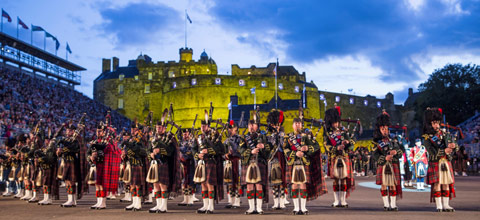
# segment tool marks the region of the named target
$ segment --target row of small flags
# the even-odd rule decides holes
[[[55,41],[56,45],[56,50],[58,50],[60,46],[60,44],[57,38],[48,32],[43,29],[42,27],[38,26],[36,26],[32,24],[31,26],[31,30],[32,32],[39,31],[44,31],[46,39],[47,38],[51,38]],[[18,26],[20,26],[25,29],[27,30],[29,29],[27,25],[17,16],[17,39],[18,37]],[[3,25],[3,18],[6,18],[9,23],[13,22],[10,16],[6,11],[2,9],[2,27]],[[71,55],[72,52],[69,46],[68,42],[67,41],[66,47],[67,53],[68,51]]]

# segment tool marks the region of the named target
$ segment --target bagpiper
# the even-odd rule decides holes
[[[214,211],[214,204],[215,200],[220,201],[223,197],[223,168],[222,159],[224,152],[224,147],[221,138],[221,132],[210,129],[210,124],[213,112],[213,106],[211,106],[208,114],[205,109],[205,120],[202,120],[201,125],[201,134],[199,134],[194,143],[193,151],[195,159],[199,162],[195,170],[194,178],[194,182],[201,185],[202,190],[203,206],[197,210],[197,213],[201,213],[212,214]]]
[[[303,109],[300,107],[299,117],[294,119],[292,124],[293,132],[284,136],[284,151],[287,162],[286,180],[291,186],[291,196],[294,204],[293,215],[308,215],[309,211],[306,207],[307,200],[315,200],[318,196],[327,192],[325,181],[324,182],[321,166],[321,160],[320,147],[312,132],[303,129],[304,118],[303,117]]]
[[[77,203],[77,199],[81,199],[84,192],[89,187],[84,182],[86,178],[87,167],[86,156],[86,147],[82,136],[84,125],[85,115],[84,113],[77,126],[72,123],[66,126],[66,136],[59,142],[57,150],[57,156],[61,157],[61,163],[59,168],[57,177],[62,180],[65,181],[68,200],[60,206],[62,207],[76,207]]]
[[[35,161],[41,171],[41,178],[37,177],[37,184],[41,181],[40,183],[43,187],[43,192],[44,196],[42,200],[38,202],[38,205],[52,205],[52,199],[59,200],[59,191],[57,175],[58,161],[55,148],[58,143],[57,137],[62,131],[65,125],[61,125],[57,132],[55,134],[51,134],[50,128],[48,134],[48,139],[45,140],[45,144],[42,148],[35,151]]]
[[[228,125],[228,137],[224,144],[226,148],[225,160],[224,177],[224,182],[227,186],[228,192],[228,202],[225,208],[240,208],[240,191],[239,193],[240,185],[240,160],[241,156],[239,150],[239,148],[243,141],[243,139],[238,133],[238,125],[231,119]]]
[[[283,147],[284,143],[284,138],[285,134],[284,130],[282,126],[284,121],[284,116],[283,111],[274,109],[267,115],[267,121],[270,133],[268,134],[267,138],[272,147],[272,152],[269,161],[271,169],[269,173],[270,177],[269,179],[272,190],[274,205],[273,203],[272,209],[278,210],[286,208],[285,203],[286,198],[285,194],[285,190],[287,187],[287,183],[285,175],[287,170],[286,165],[286,161]]]
[[[181,170],[183,177],[183,186],[182,184],[183,190],[184,200],[177,205],[182,206],[192,206],[194,202],[193,197],[195,186],[195,184],[193,180],[194,176],[195,168],[195,161],[192,150],[193,150],[193,145],[195,140],[194,133],[193,129],[183,129],[182,133],[182,137],[180,141],[180,161],[182,165],[183,170]]]
[[[22,200],[30,200],[32,197],[32,190],[30,189],[31,185],[29,180],[29,176],[25,179],[25,175],[24,175],[26,168],[30,166],[31,164],[29,159],[28,161],[28,154],[30,151],[30,149],[26,142],[27,140],[24,133],[17,136],[16,148],[20,150],[19,151],[20,157],[18,158],[20,163],[16,173],[16,178],[17,194],[13,197],[15,198],[19,198]],[[28,189],[28,192],[25,192],[25,188],[29,188]],[[27,186],[28,183],[28,187]]]
[[[455,142],[455,137],[446,130],[441,130],[442,109],[438,108],[427,108],[424,113],[423,135],[425,148],[428,150],[428,162],[429,162],[427,174],[427,184],[432,185],[431,190],[431,202],[435,201],[437,212],[454,212],[455,210],[449,204],[449,200],[455,197],[454,180],[454,172],[451,164],[452,156],[452,152],[456,152],[457,145]]]
[[[399,211],[396,202],[397,197],[401,198],[402,194],[401,178],[399,160],[403,156],[403,152],[397,138],[395,137],[391,138],[389,130],[390,122],[390,116],[384,109],[383,112],[377,117],[376,122],[373,139],[373,156],[377,162],[376,184],[381,186],[381,193],[385,211]]]
[[[145,168],[147,164],[147,152],[144,143],[142,129],[144,127],[136,122],[132,124],[131,133],[124,136],[125,140],[122,152],[122,158],[126,161],[126,165],[124,169],[123,180],[126,184],[130,185],[130,190],[132,197],[132,204],[128,205],[125,209],[127,211],[140,211],[142,208],[142,200],[143,196],[146,191],[146,172]]]
[[[352,140],[348,130],[341,126],[341,110],[339,106],[335,106],[337,107],[329,109],[325,112],[325,117],[324,146],[329,153],[328,174],[333,181],[334,202],[331,207],[348,207],[346,200],[350,193],[354,190],[355,184],[353,176],[352,164],[348,154],[350,150],[353,150],[354,146],[354,140]]]
[[[411,149],[411,153],[410,156],[412,157],[411,162],[412,160],[415,173],[414,171],[414,177],[416,180],[416,186],[417,190],[425,190],[425,176],[427,175],[428,165],[428,160],[427,151],[420,138],[418,138],[415,142],[415,146]]]
[[[271,147],[268,143],[265,134],[259,132],[260,116],[259,117],[258,107],[256,112],[253,116],[253,120],[249,120],[248,125],[248,133],[244,136],[244,140],[240,146],[239,151],[242,158],[242,179],[241,184],[247,188],[247,196],[249,205],[249,209],[244,214],[264,214],[262,207],[265,197],[265,202],[268,203],[266,191],[268,193],[268,160],[270,156]]]
[[[156,129],[153,136],[150,140],[152,149],[150,156],[152,160],[149,171],[147,175],[147,182],[154,184],[154,192],[157,205],[149,210],[150,213],[167,213],[167,202],[169,197],[175,195],[181,186],[181,175],[179,157],[178,144],[174,134],[166,130],[168,123],[166,119],[168,111],[166,108],[161,119],[157,124],[155,128]],[[172,120],[172,115],[168,117]]]
[[[88,184],[95,185],[97,202],[97,203],[89,208],[93,209],[106,209],[107,194],[111,193],[115,194],[118,188],[118,178],[120,166],[120,150],[116,147],[117,144],[115,140],[116,132],[110,125],[111,119],[110,113],[107,114],[105,123],[101,122],[97,125],[96,136],[91,143],[88,152],[88,158],[91,165],[88,181]]]

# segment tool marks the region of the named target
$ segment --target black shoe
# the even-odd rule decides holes
[[[388,207],[383,207],[384,209],[384,211],[389,211],[390,208]]]
[[[133,211],[137,212],[135,211],[141,211],[141,209],[133,208]]]
[[[256,212],[254,211],[250,212],[246,211],[245,214],[247,215],[256,214]]]
[[[187,204],[185,203],[179,203],[176,205],[181,206],[187,206]]]
[[[158,210],[157,213],[166,213],[167,211],[166,210],[162,211]]]
[[[91,206],[90,209],[97,209],[97,207]]]
[[[233,204],[231,208],[233,209],[237,209],[241,207],[239,206],[233,206]]]
[[[133,210],[133,206],[132,208],[125,208],[125,211],[132,211]]]
[[[453,209],[443,209],[443,212],[454,212],[456,211],[452,208]]]
[[[196,213],[201,214],[207,213],[206,212],[206,210],[202,210],[198,209],[196,212]]]
[[[441,209],[436,209],[437,212],[443,212],[445,210]]]
[[[257,214],[262,215],[265,213],[262,211],[259,212],[257,212]]]
[[[292,211],[292,214],[295,215],[301,215],[301,212],[299,211]]]
[[[99,210],[106,209],[106,207],[98,207],[95,209]]]
[[[390,211],[398,211],[398,207],[394,207],[396,208],[391,208]]]
[[[213,214],[215,212],[208,210],[204,213],[209,214]]]
[[[302,211],[303,215],[308,215],[309,213],[308,209],[307,211]]]
[[[232,208],[232,205],[231,204],[227,204],[225,207],[225,208],[230,209]]]

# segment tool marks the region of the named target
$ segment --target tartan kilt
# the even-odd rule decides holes
[[[195,167],[195,163],[193,159],[188,159],[190,160],[181,161],[181,162],[183,166],[183,187],[185,188],[190,186],[191,187],[195,186],[194,185],[193,179],[194,177]]]
[[[217,166],[215,163],[215,161],[210,160],[206,160],[208,161],[205,161],[205,167],[206,183],[213,186],[219,185],[217,183],[218,178],[217,177]]]
[[[287,169],[285,177],[287,185],[288,184],[292,184],[292,177],[293,169],[294,165],[287,165]],[[310,166],[305,166],[304,164],[304,168],[306,176],[306,183],[310,183]]]
[[[42,180],[42,184],[46,186],[51,186],[55,180],[53,179],[57,177],[54,177],[53,169],[49,168],[47,169],[42,169],[42,173],[43,175]]]
[[[133,185],[140,186],[145,182],[146,178],[143,166],[136,165],[132,165],[131,168],[131,180],[130,185]]]
[[[232,187],[235,191],[238,187],[239,182],[240,178],[240,172],[239,167],[240,159],[237,157],[233,157],[228,160],[231,161],[232,165],[232,182],[230,183],[224,183],[227,185],[232,186]]]
[[[266,164],[258,162],[257,164],[259,168],[261,177],[261,181],[258,183],[256,184],[260,184],[266,186],[268,185],[269,178],[268,173],[268,167]],[[246,178],[248,166],[248,165],[242,165],[241,176],[241,185],[247,185]]]
[[[277,159],[281,169],[282,173],[281,180],[282,178],[282,183],[278,184],[271,184],[271,186],[279,185],[285,187],[286,187],[288,183],[286,180],[286,175],[287,167],[285,158],[284,153],[280,152],[276,152],[274,158]]]
[[[429,162],[428,167],[426,181],[427,179],[427,184],[432,185],[435,183],[438,183],[440,180],[440,176],[439,163],[438,161],[436,162]],[[453,175],[453,172],[454,174],[452,165],[450,161],[447,161],[448,167],[448,168]],[[452,178],[454,182],[454,177],[452,177]]]
[[[23,174],[24,176],[24,180],[26,180],[30,181],[34,180],[34,175],[35,171],[33,165],[30,164],[30,166],[26,165],[23,165],[24,169]],[[28,176],[26,175],[28,172]]]
[[[65,159],[64,163],[63,178],[62,180],[67,181],[76,182],[77,180],[76,175],[76,171],[75,162],[73,161],[66,161]]]
[[[158,182],[156,183],[162,184],[168,186],[170,185],[169,178],[170,170],[168,164],[169,163],[158,163]]]
[[[399,164],[397,163],[392,163],[393,172],[395,180],[398,183],[395,185],[401,185],[401,177],[400,173]],[[376,184],[378,185],[382,185],[383,171],[383,167],[385,166],[379,165],[377,167],[376,180]]]
[[[353,174],[352,169],[353,171],[352,163],[349,157],[348,156],[344,156],[343,159],[345,161],[345,165],[347,170],[347,178],[352,178],[353,180]],[[335,164],[335,160],[336,162],[338,155],[337,157],[331,158],[329,158],[328,175],[331,179],[336,179],[334,175]]]
[[[98,185],[102,185],[103,187],[104,181],[104,174],[105,176],[104,167],[104,163],[96,163],[96,183],[94,184]]]

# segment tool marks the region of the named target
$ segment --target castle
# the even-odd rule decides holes
[[[160,119],[162,111],[173,103],[174,120],[185,128],[191,127],[197,113],[200,121],[203,117],[204,110],[208,110],[212,101],[214,108],[213,119],[221,119],[225,122],[231,118],[238,123],[243,111],[246,122],[251,116],[256,105],[260,108],[262,123],[266,123],[266,116],[271,109],[277,107],[285,112],[285,131],[290,131],[293,118],[297,117],[299,105],[304,108],[305,118],[323,119],[325,110],[332,107],[336,102],[342,109],[342,118],[360,119],[365,129],[373,129],[376,117],[384,108],[391,114],[393,123],[401,123],[401,106],[395,105],[393,94],[389,93],[383,99],[372,96],[359,96],[318,90],[313,81],[306,82],[306,72],[300,73],[292,66],[284,66],[270,63],[265,67],[258,67],[254,66],[242,68],[233,63],[231,69],[231,75],[218,75],[216,62],[204,51],[196,62],[193,58],[193,48],[180,48],[180,60],[154,63],[148,55],[141,55],[135,60],[130,60],[127,66],[119,67],[119,58],[103,59],[102,72],[94,81],[94,99],[116,110],[131,119],[142,121],[150,111],[154,112],[154,120]],[[277,89],[275,89],[275,74],[277,79]]]

